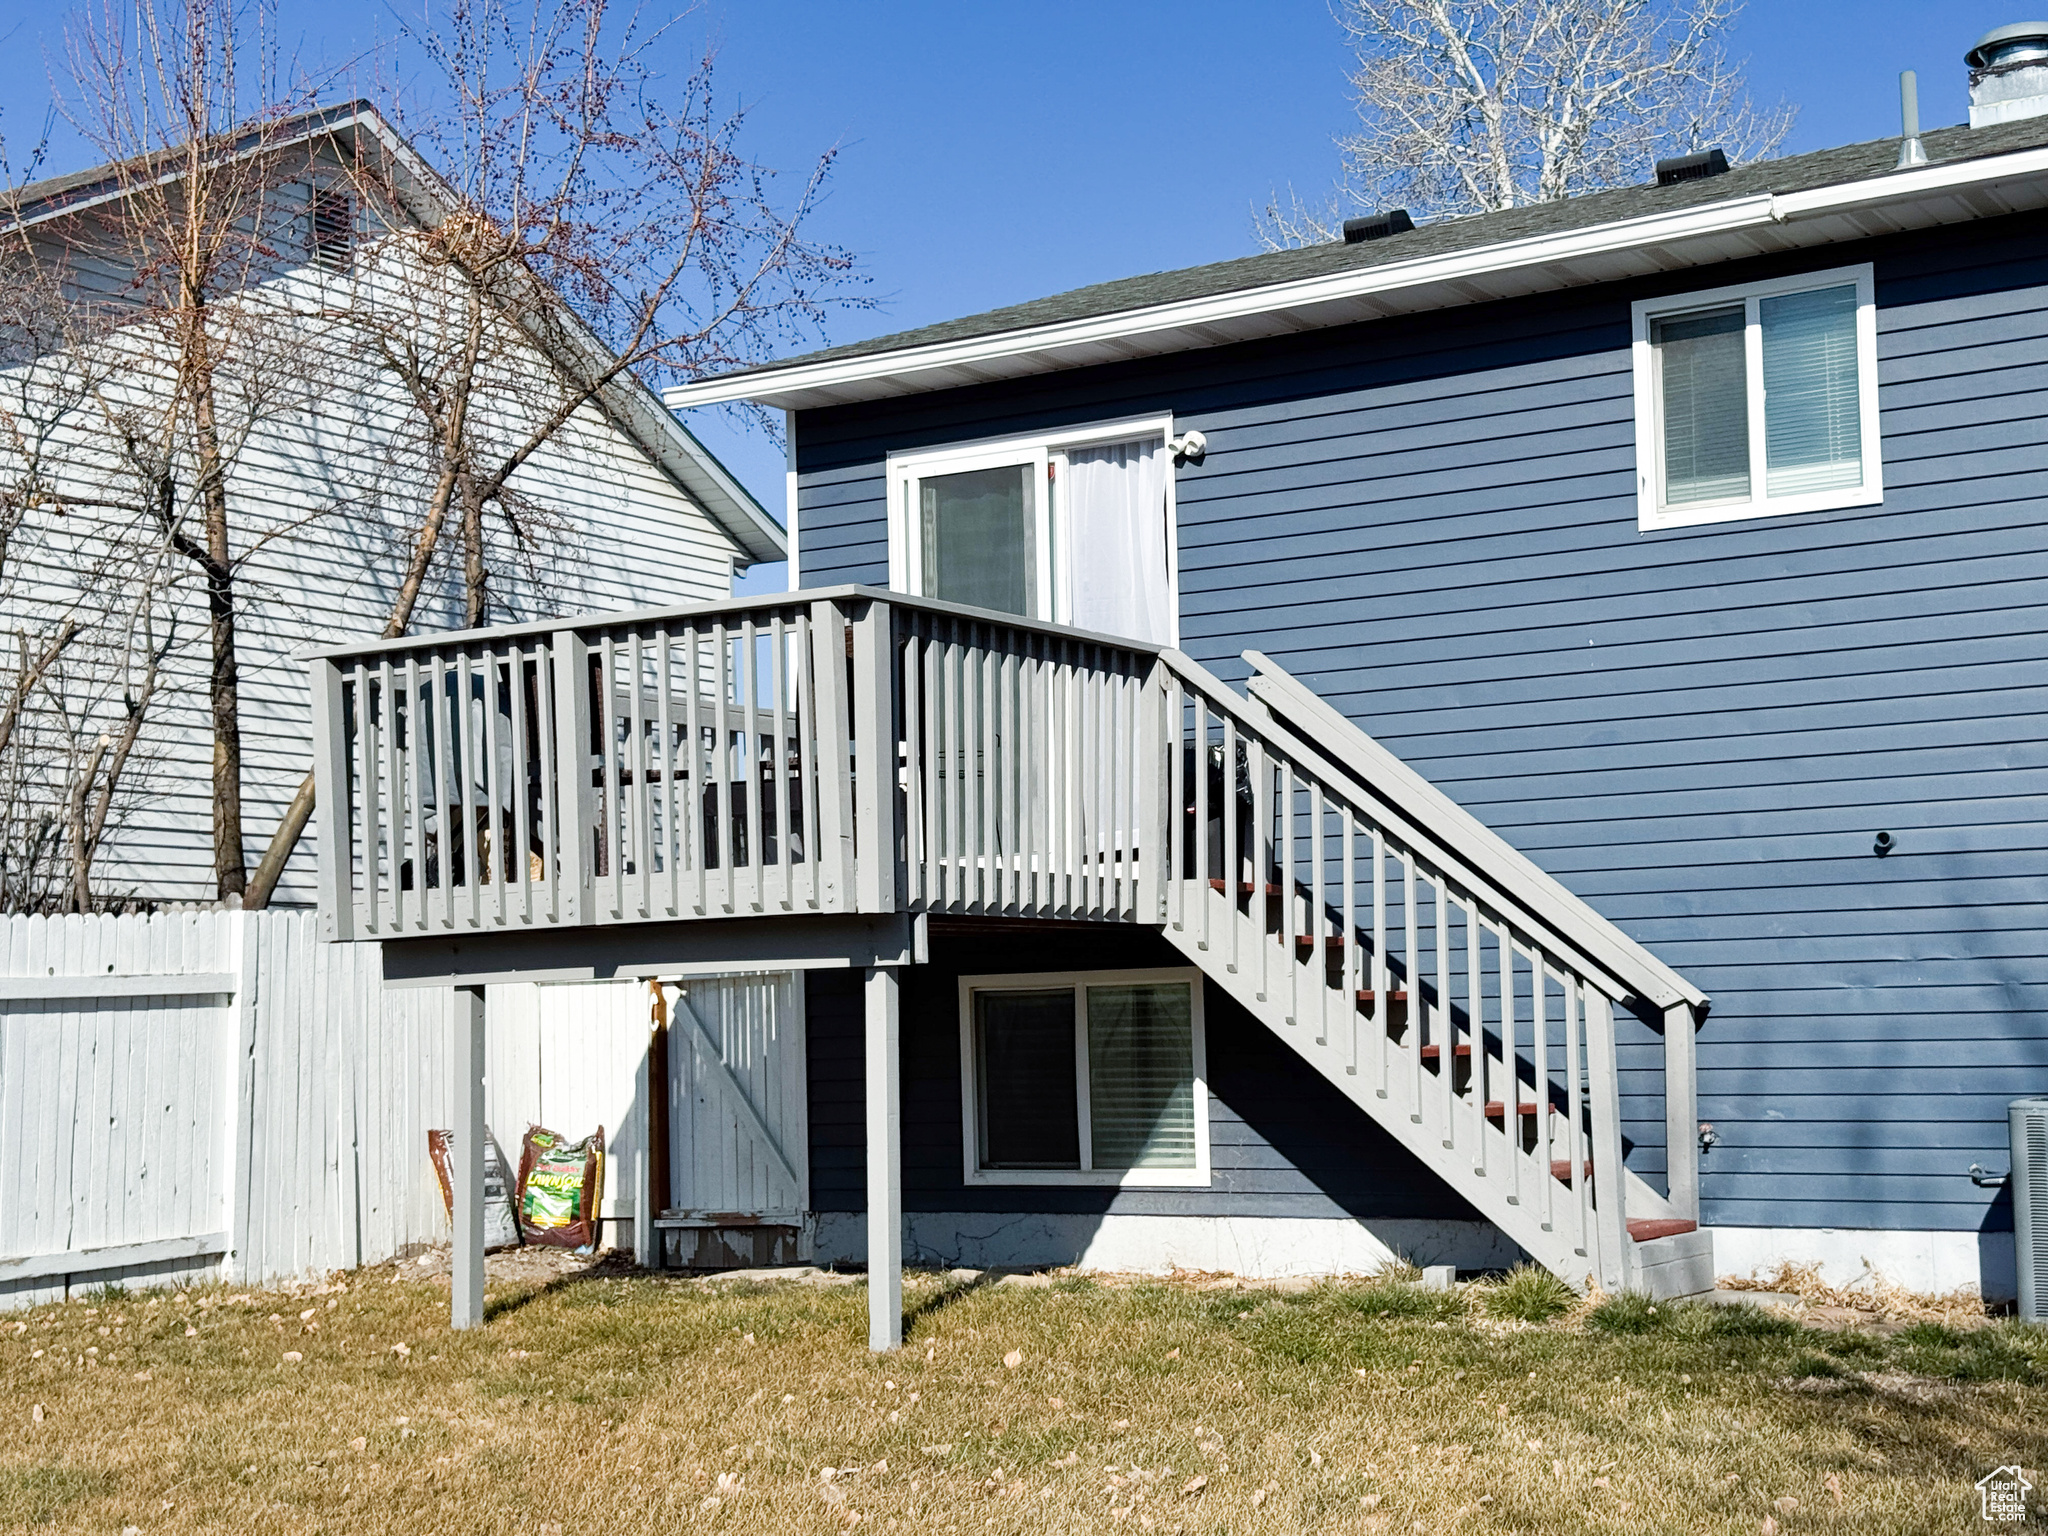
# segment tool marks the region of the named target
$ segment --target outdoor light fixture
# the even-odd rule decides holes
[[[1200,462],[1206,453],[1206,440],[1203,433],[1192,430],[1182,435],[1168,440],[1167,448],[1177,458]]]

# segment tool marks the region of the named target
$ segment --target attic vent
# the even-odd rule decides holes
[[[1716,147],[1698,153],[1655,161],[1655,177],[1657,185],[1664,186],[1725,174],[1729,168],[1723,149]]]
[[[1411,230],[1415,227],[1409,212],[1404,208],[1346,220],[1341,228],[1345,244],[1354,244],[1383,238]]]
[[[315,267],[328,272],[340,272],[348,269],[354,228],[353,201],[347,192],[328,190],[315,190],[310,204],[310,257]]]

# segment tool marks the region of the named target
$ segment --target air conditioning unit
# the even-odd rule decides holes
[[[2012,1193],[2018,1269],[2019,1315],[2026,1320],[2048,1321],[2048,1096],[2014,1100],[2009,1107],[2011,1159],[2010,1189]]]

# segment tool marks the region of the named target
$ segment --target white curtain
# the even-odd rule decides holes
[[[1172,641],[1166,534],[1166,478],[1169,463],[1162,440],[1155,439],[1068,451],[1064,482],[1073,625],[1162,645]]]

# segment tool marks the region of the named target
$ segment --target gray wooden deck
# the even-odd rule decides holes
[[[475,986],[488,980],[830,963],[863,966],[870,980],[870,1138],[895,1149],[895,968],[917,962],[928,916],[1150,925],[1536,1258],[1573,1283],[1670,1292],[1712,1283],[1698,1218],[1692,1036],[1707,999],[1263,656],[1247,698],[1177,651],[870,589],[845,587],[761,599],[338,648],[313,659],[323,907],[333,938],[385,938],[389,980]],[[1664,1028],[1669,1187],[1656,1191],[1626,1167],[1615,1041],[1618,1006],[1656,1018]],[[871,1159],[871,1221],[880,1274],[900,1233],[900,1189],[883,1157]],[[886,1348],[898,1324],[883,1297],[873,1327]]]

